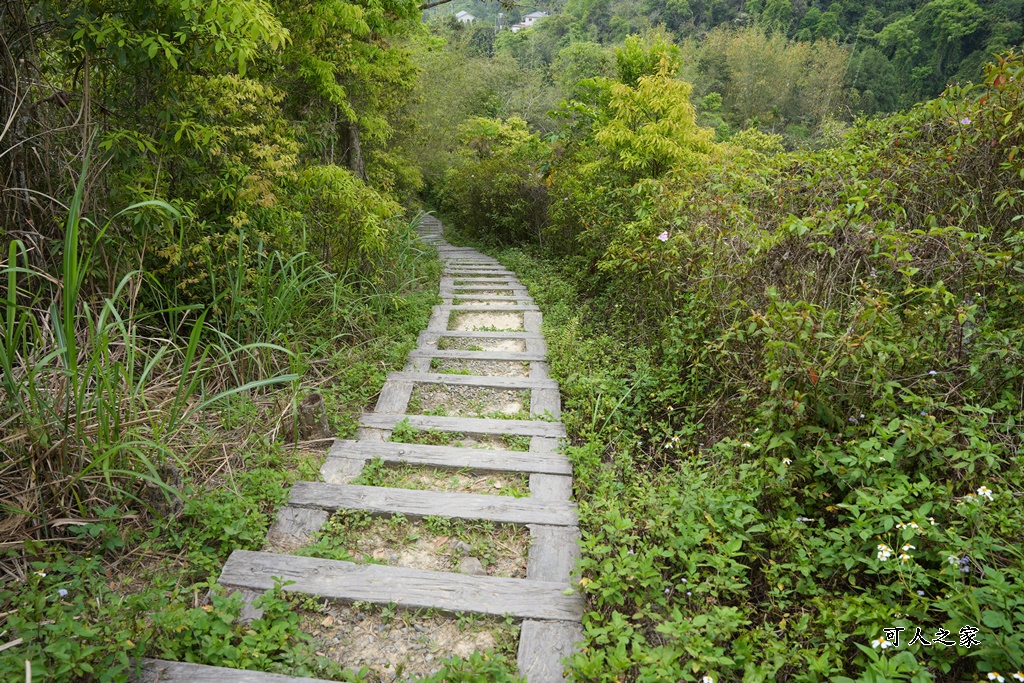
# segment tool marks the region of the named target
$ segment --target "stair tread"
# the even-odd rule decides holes
[[[569,501],[544,500],[528,497],[518,498],[511,496],[420,490],[384,487],[299,481],[293,486],[288,504],[293,507],[322,509],[331,511],[343,509],[364,511],[378,515],[391,515],[400,514],[411,518],[438,517],[472,520],[483,520],[511,524],[540,524],[554,526],[572,526],[578,523],[577,507]]]
[[[290,583],[283,590],[349,602],[368,602],[378,604],[391,604],[410,609],[431,608],[446,612],[468,612],[525,619],[579,621],[583,615],[583,602],[580,594],[564,595],[566,583],[468,575],[372,564],[360,564],[349,562],[261,552],[235,550],[225,564],[219,580],[222,585],[252,590],[267,590],[274,587],[275,579]]]

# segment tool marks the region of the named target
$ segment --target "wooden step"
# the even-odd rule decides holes
[[[441,289],[454,289],[471,291],[476,290],[507,289],[527,291],[527,287],[518,283],[513,283],[502,286],[498,286],[483,284],[474,284],[456,285],[452,282],[458,278],[448,277],[443,277],[442,281],[439,285]]]
[[[386,605],[393,604],[408,609],[434,609],[449,613],[474,613],[544,621],[555,620],[580,621],[583,611],[583,601],[580,595],[563,595],[566,584],[562,583],[458,574],[415,569],[236,550],[225,563],[219,582],[226,586],[259,591],[272,590],[276,579],[294,583],[285,586],[285,591],[348,602],[367,602]]]
[[[515,276],[515,273],[500,265],[461,265],[448,263],[445,267],[445,273],[471,273],[494,274],[498,274],[511,276]]]
[[[570,657],[584,638],[580,622],[555,621],[527,621],[522,622],[517,660],[520,674],[525,677],[528,683],[564,683],[562,660]]]
[[[572,469],[570,462],[564,455],[553,453],[523,452],[476,448],[346,440],[336,440],[332,446],[321,472],[327,481],[327,474],[340,468],[331,462],[338,459],[367,461],[378,458],[389,463],[404,463],[444,469],[467,470],[478,472],[514,472],[571,475]],[[347,473],[351,470],[343,469]]]
[[[434,358],[494,361],[504,361],[537,362],[546,360],[546,354],[538,353],[503,351],[473,351],[457,349],[439,349],[427,347],[418,347],[409,353],[409,359],[428,357]]]
[[[330,511],[346,509],[366,511],[376,516],[404,515],[411,518],[438,517],[469,520],[482,520],[511,524],[539,524],[553,526],[575,526],[578,520],[575,504],[565,501],[553,501],[507,496],[419,490],[355,485],[342,485],[301,481],[293,486],[287,505],[298,508],[313,508]]]
[[[449,293],[441,294],[442,298],[463,300],[468,301],[485,301],[504,302],[520,304],[533,304],[534,302],[532,298],[528,296],[488,295],[481,295],[469,293]]]
[[[322,679],[297,677],[246,670],[154,659],[145,659],[140,661],[141,669],[136,677],[131,680],[141,683],[328,683]]]
[[[544,336],[538,333],[520,330],[496,331],[430,330],[424,330],[419,333],[419,343],[431,342],[435,343],[440,337],[460,338],[505,339],[543,340]]]
[[[526,377],[509,377],[503,376],[402,372],[392,372],[387,376],[387,381],[420,383],[427,384],[442,384],[456,386],[467,386],[506,389],[558,389],[558,381],[547,379],[533,379]]]
[[[510,303],[499,305],[469,304],[442,304],[442,307],[454,312],[486,312],[490,313],[499,312],[510,312],[539,311],[539,309],[535,304],[517,303]]]
[[[472,418],[440,416],[363,413],[360,419],[360,426],[369,428],[393,430],[397,424],[407,420],[410,427],[422,430],[433,429],[446,432],[458,432],[472,434],[484,434],[565,438],[566,432],[563,423],[538,420],[518,420],[486,418]]]

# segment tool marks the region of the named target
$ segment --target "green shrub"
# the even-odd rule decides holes
[[[1024,576],[1021,437],[1024,385],[1024,278],[1020,207],[1023,194],[1024,55],[1013,52],[989,67],[983,84],[951,88],[941,98],[889,119],[859,122],[834,149],[770,156],[762,145],[716,145],[704,167],[685,167],[632,182],[622,174],[600,184],[589,169],[608,151],[582,126],[575,152],[556,159],[554,192],[565,192],[567,208],[553,201],[551,222],[571,238],[559,244],[569,256],[544,266],[521,251],[505,251],[501,259],[520,273],[544,310],[554,372],[562,385],[584,535],[581,587],[588,597],[585,647],[571,662],[578,680],[802,681],[967,680],[1024,670]],[[908,644],[918,627],[929,642],[946,630],[953,646]],[[885,628],[903,628],[898,648]],[[959,644],[974,628],[980,645]]]
[[[441,195],[441,211],[456,218],[457,222],[473,235],[502,243],[511,243],[539,239],[545,221],[548,198],[547,191],[540,178],[540,163],[546,148],[537,135],[529,133],[524,120],[514,117],[507,120],[475,118],[466,123],[461,132],[463,152],[445,173]]]

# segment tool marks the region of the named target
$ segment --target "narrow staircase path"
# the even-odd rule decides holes
[[[420,227],[421,240],[436,246],[445,265],[440,285],[441,299],[402,372],[390,373],[373,412],[362,415],[356,440],[335,440],[321,471],[322,482],[297,482],[268,537],[268,548],[295,548],[304,546],[335,510],[361,510],[377,516],[441,517],[527,526],[531,535],[525,580],[319,559],[274,552],[234,551],[224,565],[219,583],[240,590],[249,601],[273,586],[275,576],[294,582],[286,590],[349,603],[358,601],[414,609],[513,617],[521,622],[517,665],[529,683],[563,682],[562,661],[582,638],[583,597],[568,588],[579,551],[576,507],[571,501],[571,465],[557,449],[566,432],[561,422],[558,383],[549,378],[540,312],[514,273],[474,249],[450,246],[442,237],[440,221],[428,216]],[[487,473],[522,473],[530,477],[528,498],[352,485],[367,463],[378,458],[388,463]],[[416,385],[528,390],[530,419],[499,419],[405,414]],[[166,683],[218,681],[228,683],[309,683],[308,679],[148,659],[142,679]],[[392,429],[404,422],[413,428],[479,435],[507,435],[530,439],[528,452],[388,442]],[[478,368],[513,361],[529,366],[528,376],[446,374],[432,371],[439,361],[479,361]],[[461,315],[512,321],[501,328],[454,330]],[[491,344],[492,350],[441,349],[445,338]],[[256,618],[259,612],[248,606],[245,616]],[[513,346],[522,351],[496,350]]]

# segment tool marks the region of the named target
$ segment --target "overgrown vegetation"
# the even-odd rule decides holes
[[[950,87],[941,97],[885,119],[859,121],[833,148],[781,154],[781,138],[750,130],[722,145],[700,126],[685,85],[675,78],[678,54],[667,40],[630,41],[617,55],[617,76],[584,80],[560,111],[570,125],[533,158],[534,187],[547,189],[540,238],[496,253],[525,280],[544,311],[555,374],[562,385],[584,535],[581,587],[588,597],[585,648],[571,660],[575,678],[589,681],[722,680],[996,680],[1024,668],[1021,512],[1022,329],[1021,210],[1024,58],[1018,51],[999,56],[976,85]],[[510,231],[495,215],[466,220],[466,173],[486,185],[497,173],[467,152],[459,183],[442,186],[442,197],[465,237],[508,245],[537,230]],[[519,163],[500,143],[528,148],[536,142],[495,135],[490,158]]]
[[[23,680],[126,680],[134,658],[152,656],[345,680],[366,680],[316,655],[283,585],[263,596],[264,618],[240,626],[241,603],[214,588],[214,577],[231,550],[261,548],[271,519],[296,478],[316,478],[320,442],[303,443],[293,415],[301,397],[322,393],[334,435],[350,436],[388,369],[399,367],[427,318],[438,264],[412,241],[420,195],[437,205],[467,238],[499,247],[545,308],[555,369],[564,388],[585,546],[580,586],[589,599],[586,646],[570,663],[576,680],[999,680],[1024,667],[1020,425],[1024,412],[1023,244],[1024,56],[1005,51],[981,73],[981,64],[1022,39],[1020,4],[964,0],[819,5],[753,0],[745,4],[575,2],[520,33],[421,20],[417,4],[406,0],[177,2],[17,0],[0,5],[0,215],[5,247],[0,265],[0,448],[0,568],[0,678]],[[502,652],[449,661],[431,681],[512,680],[512,661]],[[485,440],[404,425],[391,434],[394,441],[529,448],[525,437]],[[368,482],[394,483],[394,472],[369,468]],[[437,371],[474,372],[467,363],[437,362]],[[959,644],[970,626],[981,645]],[[917,627],[932,644],[908,643]],[[898,645],[883,628],[905,627]],[[956,644],[933,644],[943,628]]]
[[[439,267],[431,254],[413,244],[418,171],[388,146],[417,73],[398,39],[419,31],[416,3],[276,3],[237,0],[217,3],[8,2],[0,6],[3,124],[0,130],[0,222],[5,240],[0,272],[0,360],[2,364],[0,532],[0,679],[126,680],[132,660],[146,654],[227,666],[355,680],[318,657],[280,589],[265,597],[266,616],[246,627],[235,623],[241,604],[215,590],[209,603],[203,599],[232,549],[260,549],[273,516],[297,477],[315,478],[323,443],[296,443],[295,405],[311,391],[323,394],[333,435],[352,436],[356,414],[371,402],[387,371],[400,366],[428,316]]]

